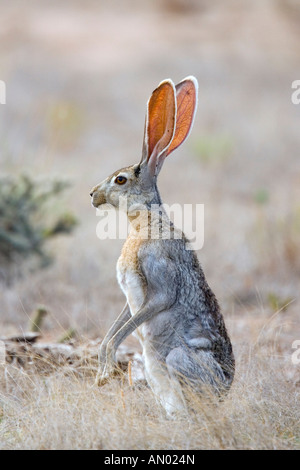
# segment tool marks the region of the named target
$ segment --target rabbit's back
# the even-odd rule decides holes
[[[192,250],[188,250],[186,240],[180,239],[152,241],[140,246],[138,256],[141,275],[148,280],[155,276],[156,280],[165,290],[170,292],[170,298],[175,299],[172,305],[146,322],[142,328],[143,336],[154,345],[160,357],[164,359],[172,349],[183,345],[193,350],[201,349],[211,350],[216,360],[220,363],[233,363],[232,348],[218,303],[206,280],[196,255]]]
[[[140,245],[137,257],[138,261],[137,265],[143,277],[147,279],[151,276],[155,275],[159,280],[160,284],[167,289],[171,289],[176,291],[176,299],[175,304],[177,308],[183,312],[181,316],[184,316],[185,322],[193,324],[195,318],[200,318],[203,329],[215,329],[219,324],[221,315],[217,301],[214,295],[207,284],[203,271],[199,263],[195,252],[187,249],[187,245],[185,237],[180,239],[162,240],[153,240]]]

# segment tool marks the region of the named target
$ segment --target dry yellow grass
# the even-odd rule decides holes
[[[161,407],[157,404],[151,391],[144,386],[138,388],[131,385],[127,372],[119,379],[113,379],[101,389],[93,386],[93,377],[81,378],[70,368],[66,367],[47,376],[33,374],[12,365],[7,365],[1,369],[1,381],[0,404],[1,408],[0,429],[0,445],[2,449],[168,449],[300,449],[300,415],[299,400],[300,396],[299,377],[297,382],[297,366],[291,363],[291,351],[286,351],[278,334],[278,328],[285,330],[285,321],[278,319],[278,313],[261,326],[252,325],[251,344],[241,342],[237,351],[237,371],[235,380],[229,395],[220,403],[205,400],[198,396],[192,396],[194,413],[170,420]]]

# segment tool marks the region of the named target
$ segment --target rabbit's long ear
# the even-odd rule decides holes
[[[152,176],[156,176],[160,169],[168,148],[172,141],[174,135],[176,123],[176,93],[174,83],[170,80],[164,80],[153,92],[147,104],[147,110],[145,128],[143,147],[142,162],[146,162]]]
[[[167,156],[185,141],[188,136],[192,128],[197,108],[198,94],[198,83],[195,77],[189,76],[176,85],[177,113],[175,135],[167,151]]]

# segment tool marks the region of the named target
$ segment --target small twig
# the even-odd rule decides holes
[[[129,385],[131,388],[133,384],[132,379],[132,362],[133,361],[129,360],[128,365],[128,379]]]
[[[76,337],[77,333],[76,329],[71,327],[69,329],[65,331],[63,335],[58,339],[58,343],[63,343],[67,342],[73,338]]]
[[[42,306],[39,306],[34,312],[29,321],[29,324],[28,328],[30,332],[39,332],[41,329],[44,319],[48,312],[46,308]]]
[[[122,406],[124,410],[126,409],[124,396],[124,392],[123,389],[121,389],[120,394],[121,396]]]

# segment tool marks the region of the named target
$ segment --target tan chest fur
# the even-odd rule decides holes
[[[146,292],[146,284],[139,267],[138,252],[141,246],[146,241],[139,237],[129,236],[123,246],[121,254],[117,263],[117,276],[119,284],[127,299],[132,315],[135,315],[140,308],[144,300]],[[137,331],[139,339],[142,341],[143,337],[140,331]]]
[[[123,246],[121,254],[118,261],[118,268],[123,271],[129,269],[134,271],[138,271],[139,269],[138,252],[143,242],[146,242],[141,237],[129,236],[125,242]]]

